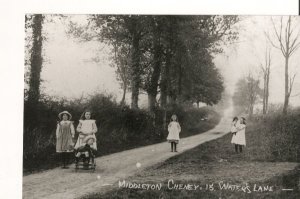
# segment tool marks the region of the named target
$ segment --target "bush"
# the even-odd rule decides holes
[[[265,160],[276,161],[295,161],[299,162],[300,158],[299,156],[300,154],[300,109],[291,110],[288,115],[281,115],[281,109],[279,109],[279,113],[275,111],[265,116],[256,116],[256,117],[247,128],[251,131],[258,131],[260,136],[258,137],[250,137],[250,142],[255,142],[257,145],[257,153],[260,154],[258,157]],[[261,155],[264,154],[264,157]]]
[[[166,140],[167,132],[163,125],[164,110],[156,109],[154,116],[145,110],[134,110],[119,105],[111,95],[95,94],[86,99],[79,99],[68,101],[63,99],[57,100],[49,98],[45,98],[37,105],[33,108],[26,101],[24,105],[24,134],[23,167],[25,173],[37,170],[51,168],[59,165],[59,158],[55,151],[55,145],[56,141],[55,134],[57,117],[58,113],[64,110],[68,110],[72,114],[75,128],[77,127],[79,118],[84,110],[88,109],[92,111],[92,117],[96,119],[98,130],[96,134],[98,151],[97,156],[108,154],[137,147],[160,142]],[[173,113],[177,114],[182,128],[181,138],[206,131],[214,127],[220,121],[220,116],[210,108],[205,107],[198,109],[180,107],[175,105],[167,109],[167,123],[169,123],[169,119]],[[74,141],[77,140],[78,134],[76,132]]]

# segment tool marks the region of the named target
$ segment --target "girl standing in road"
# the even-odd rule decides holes
[[[69,168],[66,166],[68,159],[68,157],[71,152],[73,152],[74,145],[73,140],[75,132],[73,124],[73,122],[69,120],[73,117],[71,115],[68,111],[64,111],[58,114],[58,116],[60,120],[57,124],[56,135],[56,152],[61,154],[62,164],[63,162],[63,167],[61,168]]]
[[[230,130],[232,134],[232,138],[231,143],[235,144],[235,149],[235,152],[238,153],[238,145],[236,144],[235,143],[236,139],[237,128],[238,118],[239,117],[234,117],[232,122],[231,124],[231,128]]]
[[[180,125],[177,120],[177,116],[175,114],[171,116],[171,121],[168,126],[168,131],[169,133],[167,139],[171,144],[171,152],[177,152],[176,146],[178,143],[180,138],[179,137],[179,133],[181,132],[181,128]]]
[[[94,144],[93,142],[93,147],[96,151],[97,149],[96,138],[95,134],[97,131],[96,121],[92,119],[91,118],[91,112],[89,111],[85,111],[82,115],[76,130],[80,133],[79,134],[75,147],[75,149],[77,149],[82,146],[85,145],[84,139],[88,136],[92,136],[95,140]]]
[[[241,117],[240,122],[237,126],[237,132],[233,141],[234,144],[238,145],[238,149],[241,154],[242,151],[243,146],[246,146],[245,130],[246,128],[246,119],[243,117]]]

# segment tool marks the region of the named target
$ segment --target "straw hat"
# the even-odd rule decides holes
[[[96,142],[96,138],[94,136],[90,135],[88,136],[87,136],[83,139],[83,143],[88,143],[86,142],[90,139],[93,139],[94,141],[95,142]]]
[[[69,116],[68,120],[71,120],[72,116],[68,111],[64,111],[60,113],[59,112],[58,116],[60,120],[62,119],[62,115],[65,114],[67,114]]]

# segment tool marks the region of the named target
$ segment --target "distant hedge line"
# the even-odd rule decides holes
[[[51,168],[58,166],[59,158],[55,151],[55,144],[56,140],[55,135],[57,117],[58,113],[64,110],[68,110],[72,114],[75,128],[83,111],[87,108],[92,111],[92,117],[97,120],[98,131],[96,135],[98,149],[97,156],[108,154],[140,146],[161,142],[166,140],[167,133],[163,126],[163,117],[164,113],[161,109],[157,109],[154,116],[145,110],[134,110],[121,106],[109,95],[99,94],[95,94],[87,100],[59,101],[50,99],[44,101],[37,105],[38,117],[36,117],[29,105],[25,101],[24,108],[24,134],[23,163],[24,173]],[[211,108],[205,107],[199,109],[188,107],[184,108],[176,105],[171,106],[167,109],[167,122],[169,122],[170,117],[174,112],[178,116],[182,129],[181,137],[185,137],[206,131],[214,127],[220,121],[220,115]],[[78,133],[76,133],[74,141],[77,140]]]

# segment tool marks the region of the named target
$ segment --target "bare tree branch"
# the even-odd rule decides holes
[[[283,44],[282,38],[283,20],[282,22],[283,18],[281,16],[280,27],[280,33],[278,33],[278,31],[275,25],[273,18],[271,18],[271,20],[275,34],[280,45],[280,47],[279,47],[273,43],[269,36],[268,35],[268,39],[269,39],[271,44],[276,48],[281,50],[282,54],[286,55],[286,50]]]
[[[276,45],[272,40],[273,39],[271,39],[269,34],[265,32],[265,34],[269,41],[273,47],[278,49],[281,50],[281,48]]]
[[[289,96],[291,97],[296,97],[300,95],[300,92],[294,95]]]

